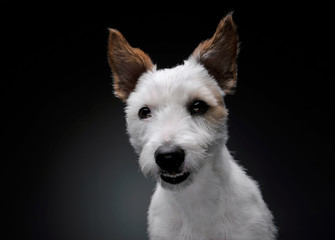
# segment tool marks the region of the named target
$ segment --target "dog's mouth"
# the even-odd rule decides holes
[[[189,177],[190,173],[190,172],[173,173],[161,172],[160,171],[160,176],[162,180],[168,183],[176,185],[177,184],[181,183],[187,179]]]

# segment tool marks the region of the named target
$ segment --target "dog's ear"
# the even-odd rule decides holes
[[[237,69],[236,62],[239,48],[238,37],[236,26],[233,21],[231,12],[225,17],[221,20],[217,27],[216,31],[213,37],[199,44],[197,48],[193,51],[192,57],[194,58],[205,67],[211,76],[215,79],[226,94],[233,93],[233,89],[236,85],[237,75]]]
[[[145,72],[154,68],[154,66],[149,56],[147,55],[140,49],[131,47],[130,45],[120,32],[114,29],[109,29],[108,50],[108,58],[111,69],[113,74],[114,82],[115,95],[121,99],[121,100],[126,101],[130,94],[135,88],[138,78]]]

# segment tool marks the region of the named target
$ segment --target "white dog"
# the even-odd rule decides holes
[[[232,157],[226,147],[227,135],[226,121],[228,113],[223,100],[225,94],[231,93],[236,83],[236,62],[238,51],[238,38],[235,25],[229,13],[219,24],[213,37],[201,43],[183,64],[170,69],[157,70],[148,55],[137,48],[132,48],[119,31],[110,28],[108,55],[114,79],[115,94],[126,103],[126,122],[131,144],[139,155],[139,162],[141,169],[145,175],[153,176],[158,182],[153,195],[148,214],[148,231],[151,240],[274,240],[276,232],[271,213],[264,202],[256,182],[250,178]]]

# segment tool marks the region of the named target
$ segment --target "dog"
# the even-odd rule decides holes
[[[276,230],[271,213],[264,202],[257,183],[247,175],[242,167],[233,159],[226,146],[227,138],[227,122],[228,112],[224,102],[224,96],[233,93],[237,78],[237,58],[239,47],[237,28],[230,12],[219,23],[213,36],[200,44],[183,64],[170,68],[158,70],[148,55],[138,48],[133,48],[118,30],[109,29],[108,50],[108,58],[113,76],[115,95],[125,103],[127,129],[131,143],[139,157],[139,164],[144,175],[153,177],[157,182],[148,213],[148,235],[151,240],[273,240],[276,236]]]

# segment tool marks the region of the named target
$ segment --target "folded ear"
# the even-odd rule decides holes
[[[199,44],[197,48],[193,51],[192,57],[194,58],[206,68],[211,76],[213,76],[225,93],[232,93],[233,89],[236,85],[237,73],[237,68],[236,63],[238,52],[238,37],[236,27],[234,23],[232,18],[232,14],[228,14],[225,18],[222,19],[218,25],[215,33],[213,37]]]
[[[134,90],[137,83],[138,78],[145,72],[154,68],[154,66],[149,56],[147,55],[140,49],[131,47],[130,45],[123,36],[120,32],[114,29],[109,29],[108,52],[108,58],[111,69],[113,74],[114,82],[115,95],[121,99],[121,100],[126,101],[131,92]]]

